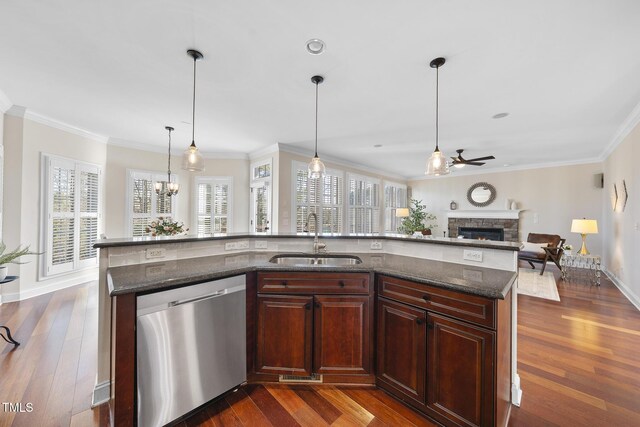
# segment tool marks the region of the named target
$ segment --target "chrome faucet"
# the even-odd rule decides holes
[[[322,251],[326,251],[326,244],[318,241],[318,229],[319,227],[317,214],[314,212],[310,212],[307,217],[307,231],[309,228],[309,220],[312,216],[314,219],[315,228],[314,230],[313,253],[316,254]]]

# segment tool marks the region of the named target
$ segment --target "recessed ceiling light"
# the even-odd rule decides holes
[[[500,119],[508,116],[510,114],[507,112],[502,112],[504,113],[499,113],[492,116],[492,118],[496,119]]]
[[[325,49],[325,44],[322,40],[313,38],[315,39],[311,39],[306,42],[306,48],[309,53],[313,55],[318,55],[323,53]]]
[[[506,163],[502,166],[507,167],[511,165],[507,163]]]
[[[383,146],[382,144],[377,144],[372,147],[376,148],[379,148]]]

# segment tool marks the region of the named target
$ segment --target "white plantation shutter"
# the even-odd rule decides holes
[[[44,276],[68,272],[80,268],[97,265],[97,250],[93,248],[99,232],[100,174],[100,167],[75,161],[51,156],[45,156],[46,174],[46,230],[44,239],[46,248]]]
[[[313,212],[317,214],[322,233],[343,233],[343,198],[344,188],[342,172],[327,170],[325,177],[321,179],[308,179],[307,164],[296,163],[294,164],[295,176],[295,219],[297,232],[314,232],[314,223],[306,224],[309,213]]]
[[[379,181],[372,178],[350,174],[348,183],[348,198],[349,202],[348,213],[348,233],[374,233],[379,232],[380,219],[379,198]]]
[[[196,214],[197,234],[227,233],[231,231],[231,209],[232,177],[196,177]]]
[[[166,181],[166,175],[162,174],[143,171],[130,170],[128,174],[129,175],[128,192],[127,197],[129,201],[128,221],[129,233],[132,237],[148,236],[150,233],[145,232],[145,228],[155,219],[159,217],[172,219],[175,215],[176,196],[159,195],[155,193],[155,182],[162,181]],[[172,181],[178,182],[178,176],[172,173]]]
[[[385,222],[385,232],[397,233],[402,219],[396,217],[396,208],[403,208],[407,207],[407,189],[405,185],[394,183],[385,183],[384,189],[385,195],[384,194]]]

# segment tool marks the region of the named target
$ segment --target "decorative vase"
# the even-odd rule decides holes
[[[512,201],[510,207],[511,210],[516,210],[517,208],[517,203],[516,201]]]
[[[451,201],[450,204],[450,210],[456,210],[457,208],[457,203],[455,201]]]
[[[7,277],[8,273],[8,267],[6,266],[0,266],[0,281],[4,281]]]
[[[431,229],[424,229],[422,230],[421,231],[422,235],[426,236],[427,235],[431,235],[432,233],[431,234]]]

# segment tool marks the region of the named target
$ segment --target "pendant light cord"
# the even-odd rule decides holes
[[[438,143],[439,131],[439,67],[440,66],[436,67],[436,151],[439,151]]]
[[[196,97],[196,66],[197,58],[198,57],[194,56],[194,60],[193,81],[193,89],[192,112],[192,144],[195,145],[195,119]]]
[[[313,157],[318,157],[317,151],[318,137],[318,86],[319,82],[317,80],[315,84],[316,88],[315,107],[315,156]]]
[[[169,134],[169,138],[168,157],[168,183],[172,182],[171,181],[171,130],[168,130]]]

